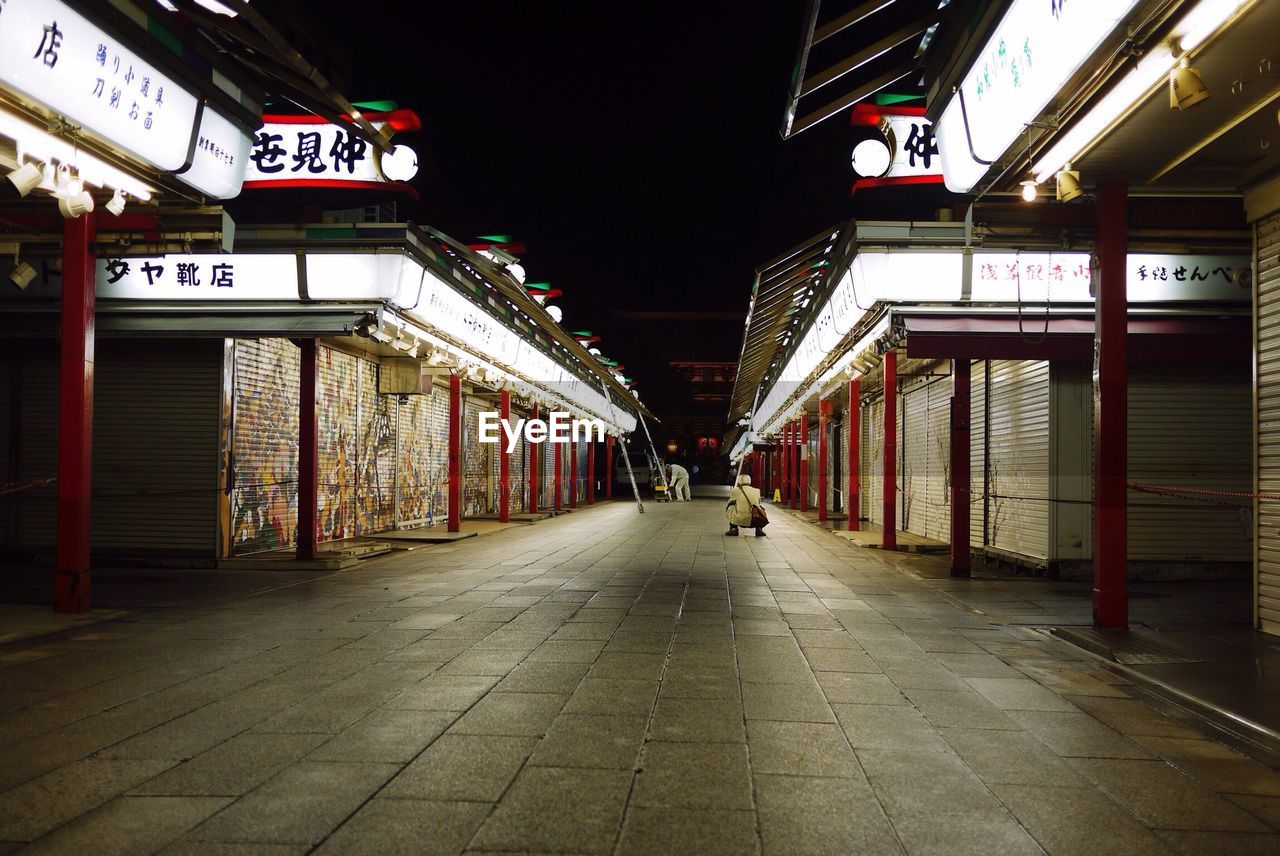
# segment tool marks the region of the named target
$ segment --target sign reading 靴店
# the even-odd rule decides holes
[[[60,0],[3,0],[0,4],[0,82],[42,104],[161,170],[176,171],[186,166],[199,110],[197,97]]]

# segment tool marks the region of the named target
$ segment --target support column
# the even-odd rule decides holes
[[[828,438],[829,422],[832,411],[832,403],[828,398],[819,401],[818,440],[818,499],[817,506],[819,522],[826,522],[828,518],[828,478],[827,474],[828,460]]]
[[[54,608],[59,613],[83,613],[90,609],[91,579],[89,557],[92,475],[96,269],[92,247],[96,238],[96,221],[91,213],[64,222],[63,253],[63,281],[60,328],[59,408],[57,483],[57,508],[54,592]]]
[[[605,499],[612,499],[613,493],[613,478],[615,467],[613,462],[614,458],[614,449],[615,439],[613,435],[606,435],[606,476],[604,481],[605,487]]]
[[[970,541],[970,512],[971,506],[970,475],[971,364],[969,359],[957,359],[952,361],[953,393],[950,403],[950,576],[958,578],[968,578],[971,574]]]
[[[759,490],[763,491],[764,487],[764,480],[763,476],[764,464],[764,457],[761,451],[757,450],[752,452],[752,469],[753,483]]]
[[[1128,607],[1126,583],[1127,559],[1127,364],[1126,346],[1127,326],[1126,259],[1127,255],[1127,188],[1122,184],[1103,184],[1097,188],[1097,217],[1099,281],[1095,282],[1095,320],[1094,409],[1095,490],[1093,615],[1095,626],[1103,628],[1128,628]]]
[[[539,465],[541,444],[528,441],[526,453],[528,463],[528,497],[527,508],[529,513],[534,514],[538,513],[540,497],[540,469]],[[532,404],[530,410],[529,421],[538,419],[538,404]]]
[[[563,443],[553,442],[554,471],[553,478],[553,507],[556,512],[562,510],[562,488],[563,470],[562,453]]]
[[[304,338],[299,341],[300,352],[298,490],[298,529],[296,555],[298,560],[309,561],[318,558],[318,409],[317,402],[318,380],[318,347],[316,338]]]
[[[860,379],[854,379],[849,382],[848,394],[849,398],[847,420],[849,424],[848,447],[849,478],[847,489],[846,510],[848,514],[847,531],[859,531],[861,507],[860,500]]]
[[[883,363],[884,409],[883,490],[882,502],[883,520],[883,548],[887,550],[896,549],[897,439],[897,428],[896,351],[890,350],[884,354]]]
[[[595,460],[596,452],[594,435],[591,435],[587,441],[587,476],[586,487],[587,495],[586,499],[587,505],[592,506],[595,504]]]
[[[781,443],[779,452],[780,464],[780,475],[781,495],[783,504],[789,506],[791,501],[790,478],[789,468],[790,458],[790,423],[788,422],[782,428]]]
[[[802,413],[799,425],[799,440],[797,446],[797,455],[799,471],[799,511],[807,512],[809,505],[808,489],[809,485],[809,471],[808,420],[807,413]]]
[[[499,521],[505,523],[510,521],[510,455],[508,451],[508,438],[505,426],[502,432],[500,449],[499,472],[499,487],[500,491],[499,512]],[[500,417],[504,426],[509,424],[511,404],[510,392],[503,389],[500,393]]]
[[[462,407],[461,376],[452,373],[449,379],[450,383],[449,416],[448,490],[447,531],[452,533],[460,531],[462,495],[461,485],[462,451]]]

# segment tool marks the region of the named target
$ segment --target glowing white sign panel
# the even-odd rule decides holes
[[[1102,41],[1137,4],[1136,0],[1014,0],[942,114],[937,132],[946,186],[954,192],[968,192],[1022,134],[1027,124],[1037,118],[1071,76],[1092,56]]]
[[[389,175],[403,181],[417,173],[417,155],[406,146],[396,146],[393,153],[387,156],[388,176],[379,167],[379,154],[375,147],[343,127],[322,121],[307,121],[305,116],[300,122],[270,122],[262,126],[254,137],[248,159],[245,183],[246,188],[271,187],[367,187],[389,184]],[[374,127],[380,130],[385,123],[373,122]]]
[[[176,175],[180,180],[211,197],[218,199],[228,199],[239,195],[244,178],[250,146],[250,138],[229,120],[207,104],[202,114],[191,166]]]
[[[6,0],[0,3],[0,81],[164,171],[174,171],[186,165],[198,109],[197,98],[59,0]]]

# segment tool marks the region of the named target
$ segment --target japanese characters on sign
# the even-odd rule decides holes
[[[887,151],[871,151],[872,168],[884,167],[882,171],[871,172],[861,163],[862,146],[875,146],[880,140],[867,140],[855,148],[853,167],[860,173],[853,190],[863,187],[889,184],[942,183],[943,177],[936,126],[926,119],[922,108],[902,107],[884,109],[860,103],[853,109],[852,124],[875,127],[882,136]]]
[[[1022,134],[1027,124],[1035,120],[1067,81],[1093,54],[1100,44],[1137,4],[1137,0],[1013,0],[942,113],[938,126],[939,148],[948,190],[967,193]]]
[[[377,184],[386,183],[376,164],[374,146],[340,126],[318,121],[314,123],[267,123],[254,136],[249,154],[245,182],[247,187],[262,187],[277,183],[287,186],[307,185],[328,186],[337,182],[359,184]]]
[[[198,112],[197,98],[60,0],[6,0],[0,4],[0,81],[164,171],[178,170],[186,164]]]
[[[250,146],[250,138],[228,119],[211,106],[206,105],[202,114],[191,164],[189,168],[178,173],[179,179],[206,194],[217,199],[229,199],[239,194],[245,173]]]
[[[176,255],[160,257],[100,257],[97,262],[96,289],[97,297],[106,299],[199,300],[298,300],[297,261],[293,254],[271,255]]]

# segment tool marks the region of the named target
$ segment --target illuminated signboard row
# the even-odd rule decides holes
[[[780,411],[804,384],[813,382],[813,374],[876,303],[949,304],[965,301],[975,303],[1092,305],[1090,256],[1086,253],[1023,253],[1004,251],[977,251],[972,257],[971,295],[963,296],[964,255],[957,250],[891,252],[865,251],[856,256],[757,409],[755,423],[760,434],[772,432]],[[1131,254],[1127,260],[1127,295],[1130,304],[1191,303],[1248,303],[1252,296],[1252,270],[1249,257],[1193,255]]]
[[[305,281],[299,281],[298,258],[293,254],[174,255],[158,257],[110,257],[98,259],[96,293],[99,300],[146,301],[297,301],[304,291],[308,300],[338,302],[387,302],[407,318],[462,345],[474,354],[535,384],[562,394],[567,400],[630,431],[635,428],[635,418],[608,402],[600,389],[563,366],[411,258],[399,252],[352,254],[308,254],[304,261]],[[56,284],[32,284],[28,296],[57,296]]]

